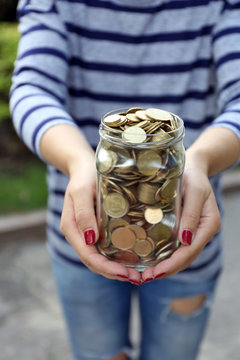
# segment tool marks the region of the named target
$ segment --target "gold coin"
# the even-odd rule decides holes
[[[144,120],[142,121],[141,121],[135,125],[138,126],[144,129],[145,129],[148,124],[149,124],[149,120]]]
[[[156,243],[156,253],[158,253],[165,245],[169,244],[169,240],[165,239],[163,239],[159,241]]]
[[[157,173],[162,164],[161,156],[155,151],[151,150],[145,150],[140,152],[137,158],[137,167],[140,173],[147,176],[152,175]]]
[[[168,179],[163,185],[161,189],[160,194],[161,198],[165,200],[171,200],[175,198],[176,197],[176,193],[178,184],[178,179],[176,178],[172,178],[174,179]]]
[[[137,203],[137,202],[136,198],[134,194],[130,189],[123,186],[122,185],[122,189],[126,195],[131,205],[133,205]]]
[[[129,108],[127,111],[127,114],[132,113],[134,113],[139,110],[145,110],[143,108],[139,107],[131,107],[133,108]]]
[[[157,256],[156,260],[158,261],[162,261],[170,257],[174,251],[175,250],[168,250],[168,251],[161,253]]]
[[[127,200],[122,194],[114,192],[111,193],[110,192],[104,200],[103,205],[103,207],[104,209],[107,214],[112,217],[115,218],[123,217],[127,213],[129,208],[129,204]]]
[[[155,108],[150,108],[146,109],[146,115],[150,118],[154,120],[163,121],[170,121],[172,118],[172,114],[167,111],[161,109]]]
[[[97,163],[97,167],[99,171],[103,173],[107,173],[111,171],[115,163],[116,165],[117,161],[117,154],[111,151],[101,148],[98,153],[97,159],[98,159]]]
[[[152,238],[156,243],[161,240],[167,240],[170,238],[171,234],[171,228],[163,224],[160,223],[155,225],[152,228],[147,231],[148,236]]]
[[[130,224],[132,225],[128,225],[128,229],[132,230],[134,233],[137,239],[140,240],[146,239],[147,235],[145,230],[141,227],[135,224]]]
[[[141,183],[138,185],[137,192],[137,199],[141,202],[145,204],[151,205],[155,204],[156,200],[155,199],[155,195],[158,188],[158,186],[156,185],[151,185],[147,183]]]
[[[146,110],[140,110],[136,112],[135,115],[141,120],[148,120],[148,121],[150,120],[145,111]]]
[[[126,115],[127,123],[130,124],[137,123],[139,122],[139,118],[137,117],[135,113],[129,113]]]
[[[149,255],[153,250],[152,244],[147,240],[137,240],[134,245],[133,248],[134,252],[138,255],[144,257]]]
[[[162,130],[159,130],[159,132],[155,134],[151,137],[151,142],[157,142],[165,140],[167,140],[171,139],[171,136],[166,132]]]
[[[147,136],[145,132],[141,127],[136,126],[133,126],[129,127],[125,130],[124,130],[122,134],[122,138],[128,141],[128,142],[137,144],[138,143],[142,143],[145,141]]]
[[[141,227],[143,227],[145,224],[145,220],[143,219],[139,219],[141,220],[137,219],[139,220],[135,221],[135,224]]]
[[[129,225],[129,222],[126,220],[122,218],[112,218],[109,222],[108,228],[109,232],[112,232],[115,228],[122,227]]]
[[[168,242],[164,244],[163,245],[159,250],[156,255],[160,254],[162,252],[166,252],[164,251],[168,250],[173,247],[173,243],[172,242]]]
[[[151,224],[155,224],[159,223],[162,219],[163,217],[163,213],[161,209],[162,208],[156,207],[147,207],[144,213],[144,216],[147,222]]]
[[[112,246],[108,246],[108,247],[102,249],[102,253],[105,255],[112,255],[117,253],[118,252],[118,248],[117,250],[116,248]]]
[[[155,244],[152,238],[151,237],[147,237],[147,239],[152,245],[153,249],[155,249]]]
[[[157,173],[156,174],[152,180],[151,178],[151,182],[155,183],[159,183],[161,180],[165,179],[168,173],[168,169],[166,169],[162,168],[164,169],[159,169]]]
[[[136,240],[135,234],[131,230],[126,227],[120,227],[116,229],[112,232],[111,242],[112,240],[113,245],[119,249],[123,250],[127,250],[133,247],[134,244]]]
[[[113,115],[108,115],[108,116],[103,119],[105,120],[103,120],[106,125],[113,127],[118,126],[121,121],[121,115],[117,114],[111,114]]]

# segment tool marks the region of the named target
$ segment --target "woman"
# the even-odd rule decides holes
[[[48,245],[75,359],[118,360],[133,358],[134,354],[128,337],[129,307],[133,288],[139,296],[142,323],[141,360],[196,359],[207,322],[214,292],[222,267],[222,240],[220,231],[220,172],[234,164],[239,157],[240,109],[239,93],[240,83],[240,0],[219,1],[201,0],[197,1],[145,0],[21,0],[18,6],[21,36],[11,92],[11,109],[16,130],[27,145],[48,164],[49,201],[48,206]],[[99,236],[94,210],[96,177],[94,149],[98,141],[97,131],[101,116],[112,109],[134,106],[159,107],[177,114],[184,119],[186,131],[186,163],[183,180],[183,206],[179,234],[182,245],[170,258],[141,273],[108,260],[98,253],[94,245]]]

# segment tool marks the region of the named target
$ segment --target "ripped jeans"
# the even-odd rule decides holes
[[[75,360],[106,360],[123,351],[127,353],[130,359],[149,360],[195,360],[197,356],[207,323],[216,285],[216,279],[207,283],[190,284],[168,279],[156,280],[138,287],[130,283],[107,279],[90,271],[86,267],[73,264],[52,254],[52,263],[59,295],[63,310],[73,354]],[[129,338],[129,325],[131,297],[134,290],[137,294],[140,306],[141,332],[140,355],[135,357]],[[202,306],[196,311],[188,315],[181,315],[173,312],[170,307],[172,299],[195,296],[199,294],[205,294],[206,298]]]

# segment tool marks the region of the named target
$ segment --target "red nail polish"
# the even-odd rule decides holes
[[[192,234],[191,230],[185,229],[184,231],[183,229],[182,236],[182,240],[184,244],[191,245],[192,239]]]
[[[168,273],[164,272],[163,273],[157,274],[154,278],[154,280],[158,279],[162,277]]]
[[[120,274],[117,274],[116,276],[124,279],[128,279],[128,276]]]
[[[142,284],[142,282],[141,281],[133,280],[128,280],[133,284],[138,285],[138,286]]]
[[[149,282],[153,280],[153,277],[148,277],[150,278],[147,278],[142,282],[143,284]]]
[[[89,229],[85,231],[84,234],[85,241],[87,245],[93,245],[95,242],[95,234],[94,230],[90,229]]]

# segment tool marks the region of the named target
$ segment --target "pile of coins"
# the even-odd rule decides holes
[[[101,131],[101,141],[98,147],[96,156],[98,175],[98,210],[100,230],[100,238],[97,244],[99,251],[109,258],[140,269],[153,265],[171,255],[179,245],[177,238],[180,206],[180,199],[181,176],[184,165],[184,150],[181,142],[176,139],[180,125],[180,121],[178,117],[164,110],[152,108],[146,109],[132,108],[124,112],[115,113],[106,116],[103,120]]]

